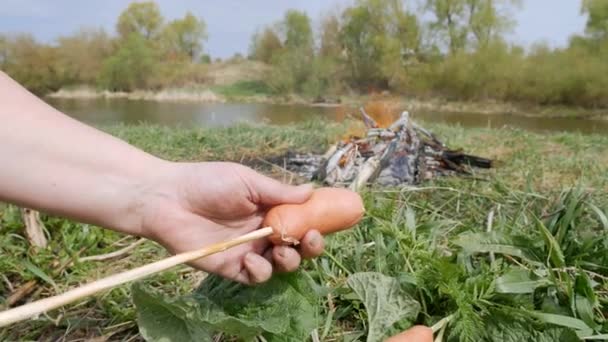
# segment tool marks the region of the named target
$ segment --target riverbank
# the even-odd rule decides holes
[[[434,98],[423,99],[400,96],[388,93],[369,95],[346,95],[327,101],[315,101],[295,94],[287,95],[273,95],[262,83],[254,81],[244,81],[228,85],[205,87],[197,86],[191,87],[163,89],[158,91],[148,90],[139,90],[131,92],[113,92],[105,90],[101,91],[90,87],[79,87],[60,90],[48,95],[49,98],[64,99],[121,99],[166,102],[235,103],[255,103],[304,105],[330,107],[357,107],[373,101],[389,103],[391,107],[396,107],[413,112],[428,111],[463,113],[496,114],[508,114],[532,117],[598,119],[608,120],[608,109],[602,109],[592,110],[583,108],[560,106],[546,106],[488,101],[465,102]]]
[[[380,272],[400,280],[401,285],[424,284],[419,276],[427,274],[437,266],[429,261],[441,259],[449,270],[464,270],[465,266],[454,256],[460,250],[451,243],[463,232],[485,232],[489,213],[494,213],[494,230],[530,234],[537,231],[531,223],[537,215],[553,213],[561,191],[573,186],[585,190],[585,203],[592,203],[605,212],[608,207],[608,155],[606,135],[585,135],[568,133],[540,134],[514,129],[465,128],[429,123],[424,125],[449,146],[498,160],[498,167],[467,178],[452,177],[426,182],[418,189],[370,189],[367,194],[368,215],[359,227],[328,239],[326,255],[302,265],[308,274],[330,290],[319,302],[319,332],[324,332],[327,340],[340,340],[363,332],[365,312],[358,301],[344,294],[344,282],[349,273],[369,271]],[[23,237],[19,211],[14,206],[0,207],[0,271],[4,277],[0,284],[0,306],[9,295],[36,279],[34,289],[21,302],[47,297],[95,279],[139,266],[167,256],[167,252],[155,243],[146,242],[110,262],[84,261],[83,257],[110,253],[135,243],[138,239],[65,219],[42,215],[49,237],[49,248],[34,253]],[[196,128],[180,129],[146,125],[124,125],[105,127],[106,131],[157,156],[174,161],[255,160],[281,155],[289,151],[321,151],[347,132],[348,124],[312,121],[289,126],[242,125],[226,128]],[[142,341],[137,324],[137,312],[132,302],[130,285],[125,285],[101,295],[1,330],[0,340],[71,340],[82,339]],[[145,284],[173,297],[191,293],[205,275],[186,266],[181,266],[150,278]],[[435,319],[467,309],[467,303],[454,302],[453,293],[441,294],[413,289],[412,293],[418,301],[421,293],[429,293],[424,311],[417,323],[432,325]],[[287,182],[292,178],[281,166],[259,162],[260,171]],[[479,274],[454,279],[453,285],[470,297],[476,289],[466,279],[479,279]],[[574,226],[595,227],[598,221],[593,210],[583,212]],[[487,267],[482,275],[491,280],[501,275],[503,258],[496,252],[496,268]],[[608,283],[598,278],[596,287],[601,303],[606,303]],[[599,253],[594,254],[596,264],[605,265],[608,260]],[[577,255],[566,254],[566,261],[579,260]],[[57,264],[67,265],[64,271],[58,271]],[[404,257],[411,269],[404,269]],[[604,268],[596,271],[608,277]],[[496,318],[484,316],[488,323]],[[537,244],[543,240],[534,235]],[[487,252],[479,255],[487,260]]]

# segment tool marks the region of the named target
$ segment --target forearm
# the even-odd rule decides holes
[[[138,209],[140,205],[137,197],[167,163],[133,147],[122,141],[70,118],[49,106],[28,92],[0,71],[0,200],[11,202],[53,213],[139,235]]]

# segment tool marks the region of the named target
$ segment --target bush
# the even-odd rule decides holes
[[[132,33],[114,55],[108,58],[104,63],[103,68],[98,81],[99,86],[105,89],[116,91],[129,91],[148,87],[149,83],[158,67],[158,57],[152,47],[150,42],[146,40],[138,33]]]
[[[312,61],[310,73],[302,86],[302,91],[304,95],[314,99],[321,99],[330,96],[336,97],[342,94],[346,88],[343,81],[344,70],[338,61],[329,57],[321,57],[319,56]]]
[[[200,64],[195,64],[185,61],[177,61],[175,62],[171,62],[159,63],[156,69],[148,79],[147,82],[147,88],[152,89],[159,89],[175,87],[183,87],[198,84],[209,84],[211,80],[208,75],[208,65]]]
[[[595,54],[590,52],[586,47],[574,46],[567,49],[552,51],[547,48],[536,48],[526,60],[517,92],[512,93],[508,100],[529,102],[541,104],[578,106],[591,108],[608,106],[608,80],[603,76],[608,73],[607,54],[601,53]]]
[[[16,35],[14,36],[2,37],[0,44],[0,65],[3,70],[14,79],[32,92],[38,95],[43,95],[60,89],[61,85],[66,81],[66,76],[60,65],[56,48],[46,45],[40,44],[30,35]]]
[[[230,85],[224,86],[219,86],[214,88],[215,91],[220,94],[227,97],[241,97],[245,96],[266,95],[272,92],[266,83],[259,81],[241,81]]]
[[[271,71],[268,75],[266,81],[273,92],[280,94],[284,94],[296,92],[300,90],[298,86],[302,84],[307,76],[307,73],[302,69],[306,69],[309,66],[308,61],[304,61],[295,51],[289,51],[283,50],[281,53],[274,56],[271,63],[273,67]]]
[[[564,49],[551,49],[542,45],[535,46],[527,55],[521,48],[510,46],[502,42],[495,42],[485,47],[472,52],[461,51],[430,62],[415,62],[403,68],[394,75],[392,87],[402,92],[417,96],[438,96],[451,100],[491,100],[528,103],[542,105],[563,105],[596,108],[608,107],[608,80],[604,75],[608,74],[608,48],[581,44]]]

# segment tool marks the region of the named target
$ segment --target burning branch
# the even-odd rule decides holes
[[[447,148],[434,134],[414,122],[408,112],[403,112],[398,119],[383,129],[375,119],[366,112],[364,108],[360,108],[361,117],[367,129],[365,137],[352,136],[334,145],[324,156],[309,155],[293,155],[287,157],[287,168],[301,176],[319,181],[332,186],[348,186],[355,191],[370,183],[374,183],[384,186],[415,185],[422,181],[445,175],[469,174],[472,167],[492,168],[492,160],[467,154]],[[301,161],[310,161],[308,164]],[[310,173],[310,169],[316,170]]]

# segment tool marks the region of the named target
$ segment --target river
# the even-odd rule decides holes
[[[193,126],[216,127],[227,126],[240,122],[280,124],[279,125],[303,121],[314,117],[335,120],[344,117],[336,107],[316,107],[304,105],[289,105],[250,103],[216,103],[142,101],[122,99],[56,99],[50,98],[47,102],[67,114],[83,122],[93,125],[105,125],[119,123],[136,123],[143,122],[173,126]],[[486,127],[499,128],[507,126],[525,129],[537,132],[562,132],[560,131],[604,134],[608,133],[608,120],[587,120],[571,118],[546,118],[507,114],[448,113],[430,112],[418,112],[413,114],[414,119],[429,122],[439,122],[466,127]]]

